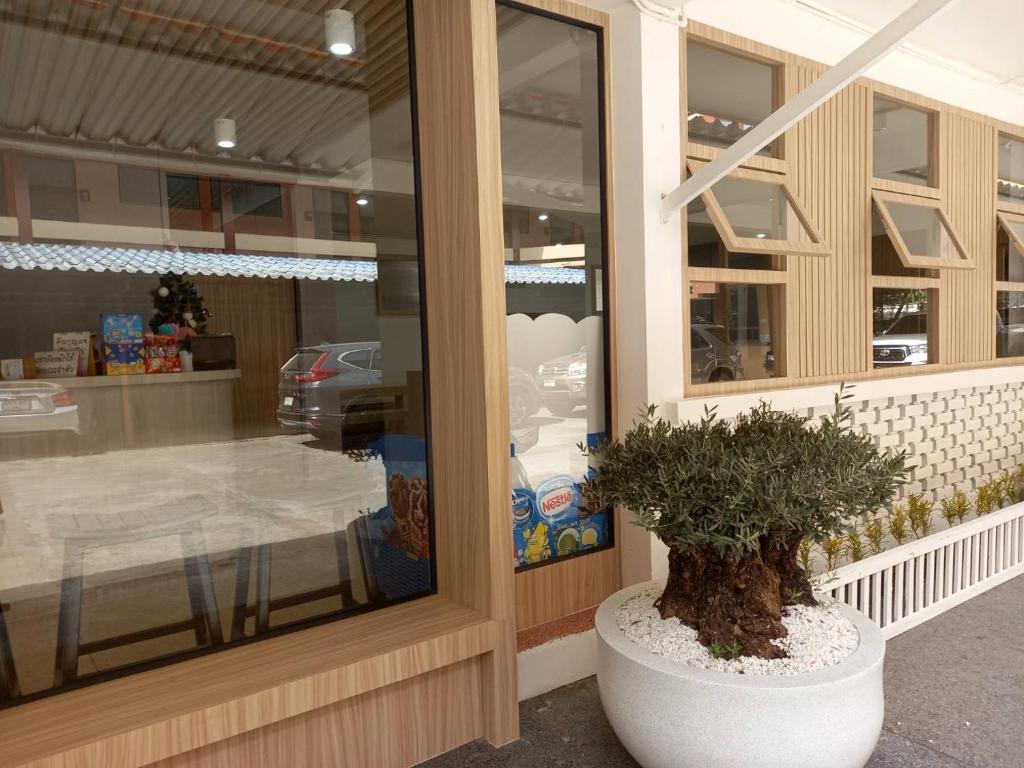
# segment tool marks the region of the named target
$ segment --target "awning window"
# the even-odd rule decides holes
[[[902,263],[909,268],[940,269],[973,269],[974,265],[944,212],[938,200],[875,190],[872,194],[879,217]]]
[[[0,242],[0,269],[33,269],[71,271],[117,272],[270,278],[371,282],[377,280],[377,262],[328,258],[302,258],[286,256],[149,249],[92,247],[62,244]],[[506,264],[505,281],[512,284],[585,284],[585,270],[559,267],[526,266]]]
[[[705,215],[718,231],[726,248],[731,252],[819,256],[829,254],[829,248],[792,192],[783,176],[749,169],[738,169],[716,183],[702,194],[705,211],[696,208],[692,215],[699,216]],[[690,159],[688,163],[691,173],[704,164]]]

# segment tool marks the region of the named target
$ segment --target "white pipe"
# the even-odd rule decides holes
[[[664,196],[662,202],[662,218],[667,223],[675,213],[834,95],[851,83],[872,65],[900,45],[903,40],[928,19],[957,0],[920,0],[892,21],[738,140],[709,163],[703,166],[672,192]]]
[[[685,28],[687,25],[687,18],[685,10],[685,5],[688,0],[675,0],[679,6],[679,10],[674,10],[652,0],[633,0],[635,7],[642,13],[653,17],[659,20],[675,24],[680,27]]]

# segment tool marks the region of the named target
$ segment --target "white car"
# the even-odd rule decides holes
[[[28,380],[24,381],[0,381],[0,435],[19,435],[31,433],[62,431],[79,432],[79,415],[77,402],[73,393],[61,386],[50,382]]]
[[[875,368],[923,365],[928,362],[927,314],[923,313],[914,313],[901,316],[882,333],[873,338],[873,360]]]

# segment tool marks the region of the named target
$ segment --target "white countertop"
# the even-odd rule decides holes
[[[104,376],[91,376],[60,378],[45,378],[35,379],[31,381],[44,381],[56,384],[68,389],[80,389],[102,387],[120,387],[171,384],[181,384],[240,379],[241,371],[237,369],[154,374],[143,374]]]

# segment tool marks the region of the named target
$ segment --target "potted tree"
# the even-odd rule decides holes
[[[784,766],[788,768],[861,768],[870,757],[879,736],[883,714],[882,673],[884,642],[877,627],[847,606],[819,607],[798,555],[802,540],[820,541],[843,533],[851,523],[889,504],[906,478],[906,454],[879,450],[870,438],[854,433],[842,388],[833,413],[816,423],[792,413],[773,411],[764,403],[728,422],[708,411],[701,421],[674,426],[650,410],[620,439],[582,450],[598,460],[599,468],[582,490],[592,506],[616,505],[631,511],[637,522],[669,547],[668,576],[664,585],[640,584],[618,592],[601,605],[596,620],[599,648],[599,685],[604,709],[623,743],[644,768]],[[829,665],[803,671],[786,661],[787,615],[800,614],[802,625],[845,624],[850,647]],[[675,632],[687,626],[701,655],[739,659],[731,668],[668,658],[657,643],[659,632]],[[659,614],[646,622],[639,642],[633,623],[638,600],[642,609]]]

